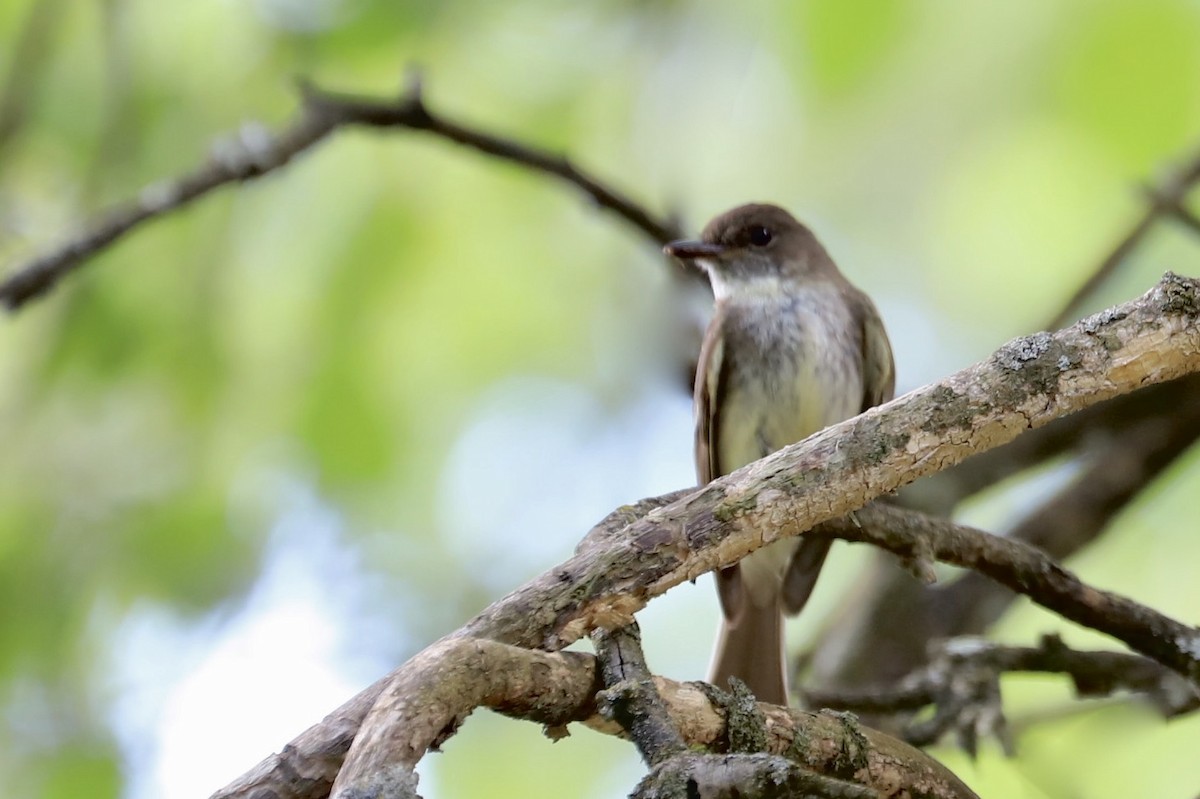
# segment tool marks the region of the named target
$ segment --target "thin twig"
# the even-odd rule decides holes
[[[672,221],[656,217],[634,200],[572,164],[566,157],[471,127],[430,111],[424,102],[419,79],[413,78],[401,96],[390,100],[324,92],[308,84],[301,84],[302,107],[298,118],[274,135],[259,124],[244,125],[233,138],[215,144],[206,162],[188,174],[147,187],[134,199],[108,209],[98,220],[60,246],[16,269],[0,286],[0,303],[12,311],[53,288],[60,279],[139,226],[183,207],[224,186],[250,181],[278,170],[343,127],[359,126],[423,131],[481,152],[558,178],[578,188],[599,207],[608,210],[659,245],[679,236],[679,229]]]
[[[1200,180],[1200,150],[1197,150],[1157,185],[1144,190],[1149,202],[1145,211],[1100,263],[1089,277],[1064,304],[1058,312],[1046,322],[1045,329],[1056,329],[1068,323],[1088,298],[1115,273],[1118,268],[1139,245],[1160,220],[1174,220],[1200,232],[1200,226],[1185,205],[1186,198]]]
[[[1148,658],[1120,652],[1071,650],[1055,635],[1044,636],[1038,647],[1014,647],[998,645],[977,639],[957,639],[935,647],[930,662],[892,685],[856,690],[835,690],[807,689],[804,696],[810,705],[878,715],[899,715],[907,718],[928,705],[937,705],[937,712],[929,721],[907,723],[903,730],[904,739],[917,746],[930,745],[951,729],[968,732],[971,745],[976,734],[987,733],[1005,736],[1007,728],[999,703],[999,677],[1006,673],[1061,673],[1070,677],[1080,698],[1095,698],[1127,691],[1146,697],[1166,718],[1174,717],[1200,709],[1200,688]],[[986,720],[990,726],[982,728],[979,721]]]

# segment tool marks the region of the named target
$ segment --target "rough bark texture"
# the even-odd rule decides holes
[[[640,631],[635,623],[614,631],[598,630],[592,636],[605,688],[597,697],[601,715],[618,724],[633,742],[648,765],[656,766],[687,751],[684,740],[675,727],[668,710],[654,683],[641,646]]]

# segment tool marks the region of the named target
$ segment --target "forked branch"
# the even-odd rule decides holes
[[[1012,439],[1021,432],[1114,395],[1200,370],[1200,284],[1170,274],[1144,297],[1083,321],[1068,330],[1012,341],[988,360],[831,428],[695,491],[618,510],[585,539],[575,557],[505,597],[460,630],[421,653],[333,715],[333,730],[317,724],[284,752],[320,752],[327,761],[338,751],[346,754],[335,790],[355,791],[383,775],[406,773],[442,735],[446,723],[422,717],[423,698],[443,680],[443,653],[465,639],[485,639],[531,649],[558,650],[596,628],[613,629],[627,624],[635,611],[676,584],[732,562],[777,537],[800,534],[826,521],[831,532],[889,548],[905,557],[942,557],[1006,582],[1085,624],[1101,621],[1108,632],[1195,682],[1200,678],[1200,631],[1088,586],[1031,549],[963,528],[901,529],[899,533],[874,529],[876,515],[891,528],[901,512],[876,508],[857,514],[862,526],[833,521],[898,486]],[[247,795],[280,776],[273,758],[217,796]],[[1150,623],[1144,630],[1121,614],[1128,612]],[[1118,614],[1096,620],[1097,606]]]

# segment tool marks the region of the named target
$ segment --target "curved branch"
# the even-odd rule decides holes
[[[1200,686],[1200,629],[1184,625],[1152,609],[1117,594],[1088,586],[1044,553],[1026,544],[915,512],[873,503],[850,516],[821,523],[812,532],[845,540],[871,544],[905,558],[928,556],[981,574],[1069,620],[1108,634]]]
[[[575,186],[600,207],[611,212],[659,245],[679,236],[677,225],[655,216],[626,195],[579,168],[560,155],[479,130],[430,111],[424,102],[420,81],[414,78],[405,92],[393,100],[327,93],[308,85],[301,85],[302,107],[298,118],[275,134],[256,124],[243,126],[235,136],[214,146],[207,161],[190,173],[145,188],[137,198],[109,209],[94,223],[67,242],[15,270],[0,285],[0,303],[12,311],[50,290],[65,276],[115,242],[143,224],[188,205],[221,187],[256,179],[280,169],[343,127],[356,126],[409,129],[428,133],[500,159],[517,163]]]
[[[577,652],[547,653],[479,639],[447,638],[427,650],[440,670],[423,672],[412,686],[412,737],[441,742],[477,707],[486,707],[509,716],[547,725],[547,734],[558,738],[567,723],[576,721],[605,734],[620,734],[623,730],[598,712],[594,696],[603,687],[595,656]],[[784,756],[816,772],[830,774],[846,771],[845,752],[852,752],[854,779],[867,787],[901,786],[918,795],[962,799],[975,796],[952,773],[924,754],[883,733],[851,725],[835,715],[806,712],[762,704],[757,705],[766,722],[765,751]],[[317,748],[313,736],[295,741],[271,761],[273,768],[252,772],[214,795],[212,799],[317,799],[328,795],[350,742],[344,737]],[[728,733],[726,713],[700,686],[653,676],[653,688],[686,746],[725,751]],[[409,755],[396,762],[391,783],[403,785],[420,755]],[[369,703],[356,700],[338,713],[342,719],[360,721]],[[360,696],[370,698],[379,684]]]

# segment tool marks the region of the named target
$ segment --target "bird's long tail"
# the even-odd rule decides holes
[[[727,680],[732,676],[743,680],[759,701],[783,705],[788,705],[788,696],[783,643],[783,613],[781,599],[777,597],[775,601],[764,606],[756,606],[745,600],[733,618],[723,618],[712,665],[709,681],[720,688],[728,689]]]

